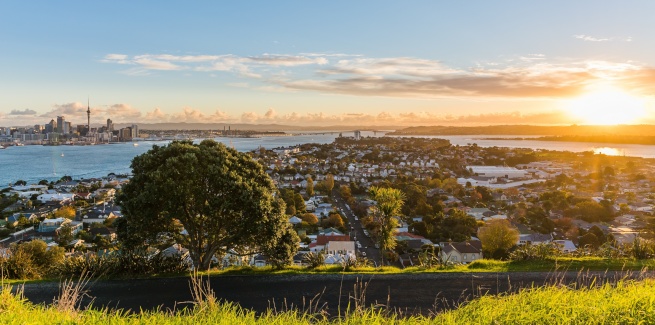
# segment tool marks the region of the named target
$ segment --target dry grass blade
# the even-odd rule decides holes
[[[53,301],[53,305],[58,311],[66,313],[77,313],[81,307],[82,299],[86,297],[90,297],[88,294],[89,290],[87,288],[88,283],[92,277],[87,272],[83,272],[79,279],[75,280],[72,278],[64,280],[60,285],[60,289],[59,296]]]
[[[196,272],[195,272],[190,278],[189,285],[192,297],[191,303],[195,305],[198,309],[203,310],[212,310],[218,307],[219,302],[213,290],[210,285],[209,277],[204,278]]]

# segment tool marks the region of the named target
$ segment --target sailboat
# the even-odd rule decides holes
[[[59,156],[64,157],[64,153],[60,153],[62,154]]]

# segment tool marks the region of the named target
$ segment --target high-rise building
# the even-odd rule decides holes
[[[114,130],[114,125],[112,120],[111,119],[107,119],[107,123],[106,128],[108,132],[113,132]]]
[[[65,121],[65,117],[63,116],[57,116],[56,128],[56,132],[61,133],[59,134],[64,134]]]
[[[132,132],[131,137],[132,135],[132,139],[135,139],[139,137],[139,134],[138,125],[134,124],[131,127]]]
[[[57,131],[57,125],[55,120],[53,118],[49,123],[45,125],[45,133],[52,133]]]
[[[73,129],[72,127],[72,123],[68,121],[65,121],[64,124],[64,130],[63,134],[69,134],[71,133]]]
[[[132,128],[128,127],[127,127],[119,130],[119,140],[122,141],[131,141],[133,132]]]

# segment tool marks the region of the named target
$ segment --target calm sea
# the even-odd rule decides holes
[[[154,145],[165,145],[169,141],[141,141],[138,146],[128,143],[87,146],[36,146],[10,147],[0,151],[0,188],[21,179],[33,184],[43,179],[50,181],[57,180],[66,175],[75,178],[102,177],[110,173],[123,174],[130,173],[130,163],[133,157],[146,152]],[[483,140],[492,136],[435,136],[431,138],[442,138],[449,139],[453,145],[464,145],[476,143],[480,146],[487,147],[497,146],[502,147],[543,149],[574,152],[593,151],[610,155],[619,155],[655,158],[655,146],[637,145],[614,145],[587,143],[538,141],[534,140]],[[249,138],[217,138],[217,140],[240,151],[250,151],[262,147],[269,149],[307,143],[331,143],[339,133],[275,137]],[[373,132],[362,132],[362,136],[373,136]],[[352,132],[344,132],[343,136],[352,136]],[[504,138],[514,138],[517,136],[507,136]],[[383,135],[377,132],[377,136]]]

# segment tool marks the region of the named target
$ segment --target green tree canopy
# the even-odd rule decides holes
[[[484,252],[494,258],[501,258],[506,256],[509,249],[516,245],[519,239],[519,233],[507,220],[498,219],[489,221],[484,227],[480,227],[478,231],[478,236],[481,241],[483,250]]]
[[[274,195],[277,191],[272,181],[264,171],[261,165],[249,157],[213,140],[206,140],[197,145],[189,141],[175,142],[163,147],[155,146],[146,153],[136,157],[132,161],[133,176],[117,199],[123,208],[124,217],[117,225],[119,237],[126,249],[134,249],[155,241],[163,236],[171,237],[188,249],[195,267],[207,270],[215,253],[221,255],[232,249],[241,254],[263,253],[275,256],[277,261],[289,261],[276,247],[296,247],[280,241],[298,239],[287,234],[284,202]],[[295,249],[286,251],[289,257],[295,253]]]
[[[394,229],[397,225],[397,221],[394,217],[400,213],[405,200],[405,196],[400,190],[391,188],[380,188],[374,186],[370,188],[370,194],[373,200],[377,201],[374,219],[379,226],[378,240],[381,248],[384,251],[395,249],[396,241],[393,233]]]
[[[312,178],[310,177],[309,177],[305,180],[307,181],[306,190],[306,194],[310,197],[314,195],[314,182]]]

